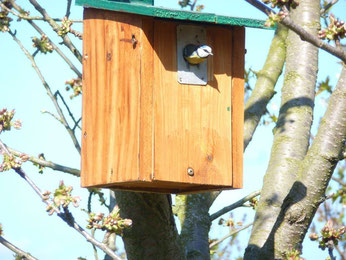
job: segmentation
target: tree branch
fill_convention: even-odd
[[[60,27],[48,14],[44,8],[35,0],[29,0],[36,10],[41,13],[45,20],[52,28],[55,32],[58,32]],[[63,40],[63,44],[67,47],[68,47],[78,60],[82,63],[82,56],[81,54],[71,41],[67,35],[63,35],[65,36],[61,36]]]
[[[251,224],[248,224],[242,227],[235,230],[233,230],[228,234],[220,239],[211,243],[209,246],[210,249],[219,244],[228,238],[240,232],[241,231],[246,229],[253,225],[253,223],[249,223]]]
[[[31,25],[42,35],[46,35],[49,41],[53,48],[60,56],[68,65],[71,69],[73,71],[74,71],[79,78],[82,78],[82,74],[72,62],[61,50],[41,29],[41,28],[36,25],[33,21],[28,20],[27,22]]]
[[[341,260],[345,260],[346,258],[346,252],[344,250],[340,249],[339,245],[335,245],[334,243],[334,246],[336,250],[339,254],[341,256]]]
[[[58,122],[63,124],[62,120],[56,115],[53,113],[49,111],[43,110],[41,110],[42,115],[43,114],[47,114],[54,118],[54,119],[58,121]]]
[[[309,33],[304,29],[300,26],[293,22],[289,16],[286,16],[280,23],[284,25],[299,35],[302,40],[310,43],[317,47],[318,47],[333,55],[334,56],[340,58],[346,65],[346,52],[344,51],[340,48],[335,47],[321,40],[316,36],[313,35]]]
[[[61,50],[57,45],[55,45],[53,41],[43,32],[39,26],[35,24],[32,20],[36,20],[34,19],[24,19],[41,35],[46,35],[49,41],[53,48],[61,57],[69,66],[71,69],[71,70],[75,72],[79,78],[82,78],[82,73],[76,68],[72,62]],[[13,1],[15,0],[10,0],[11,3],[14,8],[19,12],[24,12],[24,9],[22,8]],[[10,10],[13,12],[13,10],[9,9]]]
[[[282,222],[276,224],[276,229],[275,236],[280,242],[285,241],[284,245],[279,242],[277,250],[282,254],[289,248],[294,246],[302,242],[318,207],[324,201],[325,193],[337,163],[342,159],[342,153],[345,147],[346,133],[346,68],[344,65],[339,80],[331,96],[327,110],[321,121],[317,134],[312,143],[310,148],[301,165],[297,181],[297,185],[293,186],[285,201],[286,202],[283,206],[286,210],[282,212],[280,218]]]
[[[7,11],[11,13],[17,17],[24,20],[32,20],[44,21],[45,19],[44,17],[38,16],[31,16],[23,15],[20,13],[18,13],[7,7],[2,3],[0,3],[0,6]],[[24,9],[21,8],[20,10],[16,8],[16,7],[20,7],[17,5],[13,6],[13,0],[10,0],[11,3],[13,7],[15,7],[15,9],[20,12],[21,11],[25,12]],[[75,20],[70,20],[71,22],[76,23],[81,23],[84,21],[81,19],[73,19]],[[60,18],[51,18],[55,21],[57,22],[61,22],[64,20]]]
[[[342,48],[338,48],[331,45],[323,41],[316,36],[312,34],[307,31],[302,27],[296,23],[287,15],[286,17],[279,22],[284,25],[288,28],[293,31],[300,36],[301,40],[306,41],[312,44],[317,47],[322,49],[336,57],[340,58],[345,64],[346,62],[346,53]],[[271,12],[275,14],[275,12],[274,11],[257,0],[244,0],[249,3],[267,15]]]
[[[260,195],[260,190],[259,190],[251,193],[243,198],[232,204],[228,206],[227,206],[220,210],[210,216],[210,220],[212,221],[216,219],[222,215],[230,211],[242,206],[244,203]]]
[[[206,193],[183,195],[176,196],[176,204],[174,208],[174,212],[178,217],[180,221],[181,225],[181,230],[180,237],[184,247],[185,247],[186,256],[190,256],[192,255],[196,257],[195,259],[206,259],[202,257],[209,256],[209,247],[208,234],[210,230],[211,223],[210,219],[209,212],[210,207],[214,201],[221,192],[206,192]]]
[[[339,1],[337,0],[333,0],[329,2],[325,7],[321,9],[320,13],[323,14],[335,4]]]
[[[54,95],[55,97],[59,96],[63,103],[70,116],[74,123],[74,127],[72,128],[73,132],[75,128],[78,127],[80,129],[81,129],[79,125],[78,126],[78,121],[76,121],[69,107],[65,101],[63,97],[60,93],[59,90],[57,90]]]
[[[332,179],[342,186],[346,186],[346,181],[345,183],[342,179],[334,177],[333,175],[332,178]]]
[[[116,255],[111,249],[102,243],[98,241],[94,238],[81,227],[75,220],[72,215],[68,210],[67,208],[63,209],[66,211],[62,212],[57,208],[55,206],[55,210],[60,218],[84,237],[85,237],[87,241],[93,244],[102,250],[114,259],[118,260],[122,259]],[[45,198],[38,186],[31,180],[21,167],[17,168],[13,168],[14,171],[27,182],[46,205],[52,205]],[[11,156],[11,154],[1,140],[0,141],[0,145],[6,153],[10,156]]]
[[[48,95],[51,99],[62,121],[64,126],[69,134],[73,142],[75,147],[80,154],[81,152],[81,148],[73,130],[70,128],[62,111],[58,103],[56,98],[53,94],[48,84],[44,78],[35,61],[33,57],[22,44],[12,31],[9,31],[9,33],[23,51],[27,57],[31,62],[32,65],[39,77],[42,83],[46,90]]]
[[[249,144],[262,116],[265,114],[267,105],[273,96],[274,94],[274,88],[278,79],[282,73],[282,70],[285,62],[286,54],[286,40],[288,32],[287,28],[281,25],[278,25],[275,35],[273,39],[264,65],[263,66],[262,70],[257,73],[257,79],[256,84],[245,106],[244,135],[244,151]]]
[[[270,13],[274,13],[274,11],[263,3],[259,1],[255,0],[244,0],[255,7],[264,13],[264,14],[269,15]]]
[[[33,163],[39,164],[39,165],[50,168],[54,170],[63,172],[68,173],[74,176],[79,177],[80,175],[80,170],[68,167],[58,164],[54,163],[50,161],[43,160],[33,156],[30,156],[28,160],[29,161],[30,161]],[[18,151],[5,145],[10,153],[16,155],[14,156],[20,157],[27,154]]]
[[[276,258],[276,251],[278,242],[274,227],[283,208],[283,203],[296,180],[300,166],[306,154],[309,144],[313,115],[313,111],[318,65],[318,49],[314,46],[307,42],[302,41],[296,33],[289,31],[287,39],[287,47],[286,64],[284,82],[282,89],[281,102],[278,120],[273,131],[274,136],[268,168],[265,174],[260,198],[256,212],[255,220],[249,243],[245,253],[244,259],[272,259]],[[300,1],[299,6],[291,11],[296,23],[304,24],[311,33],[317,33],[319,24],[320,17],[319,13],[320,7],[320,2],[316,0],[312,1]],[[299,63],[296,62],[299,56]]]
[[[36,260],[38,259],[32,256],[28,253],[25,252],[11,243],[1,236],[0,237],[0,243],[15,253],[19,256],[25,259],[30,260]]]
[[[71,7],[72,1],[73,0],[67,0],[67,5],[65,17],[69,18],[70,14]]]

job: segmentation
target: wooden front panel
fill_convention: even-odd
[[[130,15],[95,9],[85,9],[84,18],[83,53],[84,57],[83,68],[83,79],[82,162],[82,186],[90,186],[139,179],[139,150],[140,108],[141,48],[140,44],[133,45],[132,40],[133,34],[139,43],[142,36],[141,25],[141,17],[134,15]]]
[[[82,178],[82,186],[114,187],[128,190],[170,192],[192,192],[242,186],[243,116],[244,28],[236,28],[206,25],[207,43],[212,46],[214,55],[208,62],[208,74],[209,82],[208,86],[182,85],[177,82],[176,26],[180,23],[143,16],[86,8],[84,17],[83,52],[84,56],[83,67]],[[194,176],[187,175],[188,168],[194,169]],[[132,44],[134,36],[136,43]]]
[[[154,179],[158,180],[215,185],[232,185],[232,133],[231,129],[232,83],[232,29],[214,26],[206,26],[207,36],[207,43],[212,46],[214,55],[208,62],[209,78],[210,79],[208,86],[182,85],[177,82],[176,22],[157,20],[154,25],[154,80],[155,84],[154,91]],[[192,168],[195,176],[191,177],[187,174],[188,168]]]

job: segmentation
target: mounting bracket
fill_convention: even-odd
[[[190,44],[194,44],[199,45],[206,44],[206,31],[203,26],[187,25],[178,25],[177,28],[177,75],[178,79],[177,79],[180,84],[199,85],[207,85],[208,80],[207,65],[207,60],[197,65],[191,65],[184,59],[183,54],[183,50],[186,45]]]

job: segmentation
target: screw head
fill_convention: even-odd
[[[187,173],[189,176],[194,176],[194,172],[193,168],[189,167],[188,166]]]

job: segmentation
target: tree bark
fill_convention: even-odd
[[[326,190],[338,161],[343,159],[343,152],[345,148],[346,132],[346,67],[344,66],[336,88],[331,96],[329,105],[324,117],[321,122],[318,132],[304,160],[301,165],[298,178],[284,202],[281,213],[275,226],[277,243],[276,250],[278,256],[284,256],[287,251],[301,244],[309,227],[318,207],[324,200]]]
[[[115,191],[116,200],[119,206],[121,217],[131,219],[133,223],[131,228],[124,232],[123,238],[128,260],[135,260],[141,259],[146,260],[159,259],[176,260],[185,259],[184,253],[176,227],[171,207],[171,199],[170,195],[164,195],[148,193],[124,192]]]
[[[303,41],[293,31],[289,31],[287,41],[286,66],[284,84],[282,91],[281,105],[277,124],[274,130],[274,140],[270,160],[267,171],[264,177],[264,181],[260,199],[256,213],[254,225],[248,246],[245,253],[245,259],[274,259],[277,245],[277,240],[274,229],[281,211],[281,207],[284,200],[289,192],[297,177],[300,164],[306,154],[309,143],[312,120],[317,70],[318,49],[309,43]],[[292,19],[306,30],[315,35],[316,35],[319,27],[319,13],[320,3],[318,0],[300,1],[300,5],[296,9],[291,11]]]
[[[210,260],[209,239],[209,234],[211,223],[209,212],[209,208],[220,192],[208,192],[204,193],[187,195],[180,195],[176,197],[176,202],[175,211],[181,223],[181,235],[180,235],[186,254],[186,259],[193,260]]]
[[[286,44],[285,44],[288,32],[287,28],[279,24],[271,44],[266,61],[261,71],[257,72],[257,79],[256,84],[245,106],[244,137],[244,151],[250,142],[261,118],[266,112],[266,107],[274,94],[274,88],[280,75],[281,75],[286,56]]]

